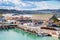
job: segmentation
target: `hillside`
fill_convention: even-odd
[[[12,10],[4,9],[0,9],[0,13],[10,13],[21,14],[37,14],[35,13],[42,14],[47,14],[45,13],[52,14],[57,14],[58,17],[60,17],[60,9],[50,10],[52,9],[40,10],[19,10],[21,11],[16,10]]]

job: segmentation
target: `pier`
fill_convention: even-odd
[[[9,29],[11,29],[17,27],[17,25],[13,24],[0,24],[0,30]]]
[[[13,16],[11,15],[11,16],[7,16],[5,17],[6,21],[11,24],[10,25],[8,24],[7,29],[9,26],[10,28],[18,28],[23,30],[27,32],[31,32],[31,33],[34,33],[40,36],[41,35],[47,34],[55,37],[60,37],[60,30],[57,30],[56,28],[59,28],[55,26],[53,27],[52,25],[58,25],[55,22],[58,21],[58,20],[54,14],[32,14],[32,15],[15,15]],[[5,26],[2,25],[3,28],[6,28]],[[15,26],[12,25],[12,24],[15,24]],[[55,29],[54,27],[56,27]],[[17,25],[17,26],[16,26]]]
[[[24,30],[24,31],[34,33],[40,36],[42,35],[40,34],[45,34],[50,35],[50,36],[59,38],[60,36],[60,31],[54,30],[42,29],[39,27],[33,27],[29,26],[31,27],[27,26],[17,26],[17,28]]]

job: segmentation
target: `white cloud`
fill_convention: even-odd
[[[57,5],[57,1],[56,3],[55,1],[56,5],[52,4],[50,3],[52,2],[48,3],[44,1],[40,2],[31,2],[38,7],[36,7],[37,11],[39,9],[60,9],[60,5],[58,3]]]
[[[20,0],[0,0],[0,4],[4,3],[8,5],[9,3],[9,2],[14,4],[16,6],[0,6],[0,9],[10,9],[23,10],[35,10],[48,9],[60,9],[60,6],[57,6],[53,4],[51,4],[45,1],[37,2],[32,2],[30,1],[24,2]]]
[[[36,9],[47,9],[48,7],[48,5],[44,2],[34,2],[36,3],[32,3],[37,6]]]

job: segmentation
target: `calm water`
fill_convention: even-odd
[[[16,29],[13,29],[9,30],[4,30],[0,31],[0,40],[60,40],[58,38],[50,37],[40,37],[34,34],[24,32],[24,31]]]

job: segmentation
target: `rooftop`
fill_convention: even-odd
[[[34,14],[32,17],[32,19],[41,20],[48,20],[54,16],[54,14]]]

